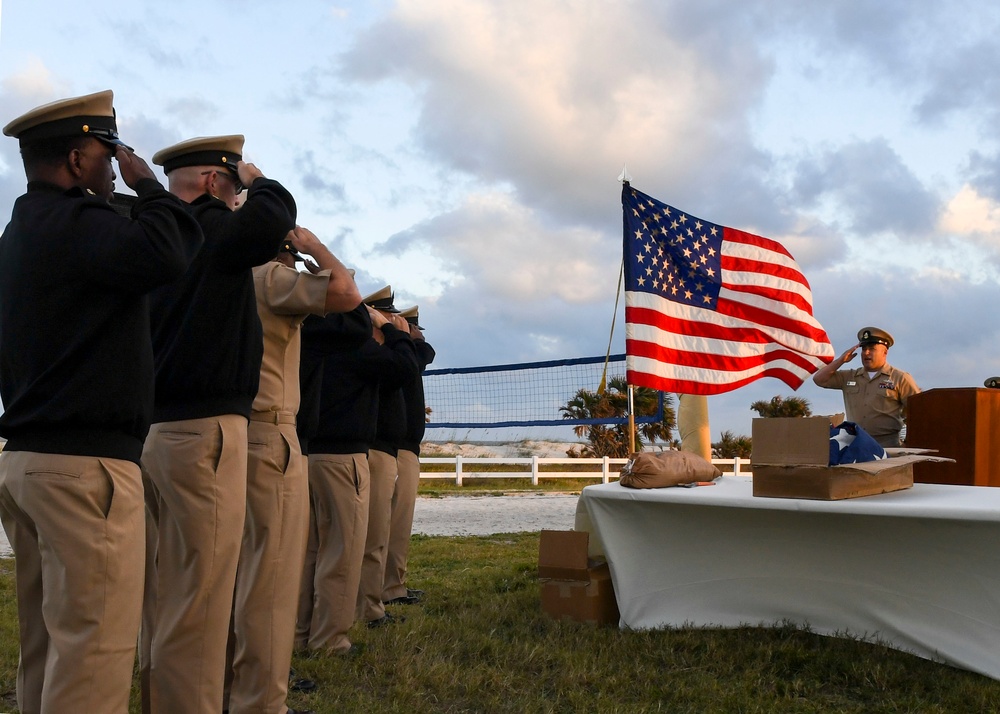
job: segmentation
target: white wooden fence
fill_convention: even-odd
[[[438,471],[421,471],[420,478],[426,480],[437,479],[453,481],[456,485],[461,486],[465,478],[485,479],[490,478],[530,478],[532,485],[538,485],[539,478],[600,478],[603,484],[618,478],[618,472],[628,459],[622,458],[571,458],[567,457],[553,458],[535,456],[502,458],[494,457],[420,457],[421,467],[433,464],[450,465],[450,469]],[[750,469],[750,459],[742,458],[727,459],[713,459],[712,463],[726,475],[752,475]],[[540,467],[549,465],[587,466],[587,470],[559,471],[542,471]],[[523,468],[501,471],[481,470],[479,466],[503,465],[518,466]]]

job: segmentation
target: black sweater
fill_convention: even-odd
[[[16,200],[11,219],[0,240],[0,393],[6,410],[0,418],[0,434],[9,440],[5,449],[124,459],[138,463],[153,409],[153,361],[147,293],[182,275],[202,245],[202,232],[183,204],[152,178],[138,182],[131,220],[117,214],[106,201],[76,188],[66,191],[42,182],[29,183],[27,193]]]
[[[399,371],[416,370],[416,356],[410,336],[388,324],[382,329],[386,344],[380,345],[371,336],[371,325],[365,305],[361,305],[352,313],[332,314],[317,320],[307,319],[303,326],[303,342],[310,350],[323,352],[323,376],[320,394],[319,418],[316,431],[309,439],[309,453],[366,453],[375,442],[379,399],[379,381],[384,378],[392,379],[392,375]],[[367,336],[360,344],[356,338],[337,341],[335,329],[339,318],[354,324],[364,321],[368,324]]]
[[[435,350],[425,340],[414,340],[420,373],[412,380],[403,386],[403,395],[406,417],[406,433],[398,448],[409,450],[418,456],[420,452],[420,445],[424,437],[426,426],[425,400],[423,384],[421,375],[428,365],[433,362],[436,355]]]
[[[205,237],[204,247],[182,279],[153,293],[151,297],[156,379],[154,422],[185,420],[227,414],[249,415],[258,386],[263,347],[262,330],[256,307],[251,268],[273,259],[288,231],[295,227],[296,206],[292,197],[278,182],[260,177],[250,187],[245,204],[234,212],[219,200],[203,194],[188,207],[202,227]]]
[[[313,440],[319,435],[323,421],[321,410],[321,396],[323,392],[326,356],[352,352],[358,349],[372,337],[372,325],[367,310],[363,304],[353,310],[345,313],[331,313],[321,317],[310,314],[303,323],[300,365],[300,387],[301,399],[297,422],[297,431],[303,454],[313,453]],[[323,434],[329,438],[329,427],[325,427]],[[317,453],[332,453],[328,448]],[[355,453],[350,449],[343,453]]]
[[[372,447],[395,457],[399,448],[403,445],[407,432],[407,413],[404,398],[404,388],[420,378],[419,358],[414,341],[410,339],[409,344],[413,346],[412,350],[398,349],[394,351],[396,356],[381,369],[379,377],[379,398],[376,434]],[[388,338],[384,349],[389,347]]]

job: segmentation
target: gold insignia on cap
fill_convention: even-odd
[[[89,125],[85,124],[82,127],[82,131],[86,133],[87,132],[89,132]]]
[[[857,334],[859,343],[863,346],[869,344],[881,344],[888,348],[892,346],[894,341],[891,335],[883,329],[871,326],[860,328]]]
[[[222,160],[223,163],[227,163],[228,160],[227,157],[223,156],[221,160]]]

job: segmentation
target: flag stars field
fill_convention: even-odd
[[[669,229],[662,228],[659,224],[672,214],[671,209],[653,212],[652,219],[658,225],[650,230],[648,220],[642,220],[641,227],[635,231],[636,240],[640,242],[642,250],[637,254],[638,263],[644,263],[647,255],[655,254],[652,260],[653,266],[661,267],[652,283],[653,290],[670,297],[677,297],[690,303],[711,306],[718,294],[720,282],[717,278],[716,242],[702,232],[706,225],[700,219],[694,219],[694,228],[681,226],[689,219],[683,214],[671,221]],[[689,288],[682,279],[674,286],[674,278],[680,270],[686,270],[688,278],[694,280],[693,289]],[[632,211],[634,216],[656,205],[650,202]],[[644,270],[647,277],[653,277],[654,267],[646,266]],[[712,226],[711,234],[717,238],[718,231]],[[694,239],[689,247],[682,245],[689,239]],[[643,278],[639,285],[645,288],[647,281]]]

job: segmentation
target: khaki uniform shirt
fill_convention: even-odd
[[[268,412],[275,412],[276,422],[279,416],[292,417],[292,424],[300,403],[299,368],[301,341],[301,324],[308,314],[324,315],[327,291],[331,274],[329,270],[314,274],[293,269],[275,261],[253,268],[253,274],[258,313],[263,327],[264,345],[259,388],[253,404],[254,416]]]
[[[910,375],[886,363],[870,380],[864,367],[836,371],[824,388],[842,390],[847,420],[858,424],[883,446],[898,446],[900,432],[904,424],[905,406],[909,397],[920,391]]]

